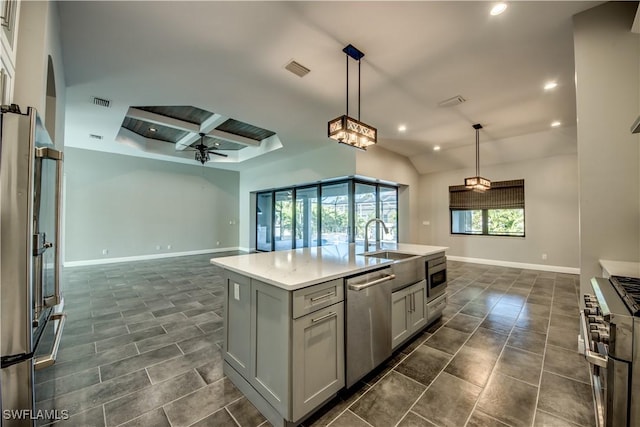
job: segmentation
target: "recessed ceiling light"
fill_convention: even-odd
[[[401,132],[405,132],[407,129],[406,125],[399,125],[398,127],[398,131]]]
[[[490,15],[494,16],[499,15],[505,11],[507,7],[507,4],[502,2],[500,3],[498,3],[493,6],[490,11]]]
[[[554,121],[551,123],[551,127],[557,127],[561,126],[561,122],[559,121]]]
[[[433,150],[436,151],[440,151],[441,147],[437,145],[433,147]]]
[[[156,128],[152,127],[150,127],[149,130],[151,132],[156,132],[157,130]]]
[[[555,88],[558,86],[557,82],[553,81],[548,81],[544,86],[544,90],[550,90]]]

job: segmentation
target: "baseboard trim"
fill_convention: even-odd
[[[447,260],[473,263],[498,266],[545,271],[554,272],[573,274],[580,275],[580,269],[578,268],[559,266],[514,262],[499,260],[485,259],[464,257],[447,255]]]
[[[65,261],[63,264],[64,267],[70,267],[85,266],[107,264],[137,261],[158,259],[185,256],[213,253],[232,251],[243,250],[241,247],[228,247],[226,248],[207,249],[178,252],[155,254],[142,255],[125,257],[109,258],[96,259],[73,261]]]

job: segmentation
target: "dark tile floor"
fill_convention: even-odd
[[[576,353],[578,329],[578,276],[463,263],[448,262],[449,300],[443,318],[398,352],[389,361],[350,390],[342,393],[303,424],[307,426],[532,426],[595,426],[588,369],[583,357]],[[68,318],[56,365],[36,374],[36,393],[39,409],[67,409],[72,417],[58,425],[81,426],[266,426],[270,425],[223,375],[221,354],[223,295],[221,271],[208,263],[209,255],[66,269],[64,286]]]

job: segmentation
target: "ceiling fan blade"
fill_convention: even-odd
[[[220,153],[213,151],[208,151],[208,153],[223,157],[228,157],[228,155],[221,153]]]

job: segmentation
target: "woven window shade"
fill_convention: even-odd
[[[491,188],[483,193],[475,192],[468,189],[463,185],[451,186],[449,188],[450,209],[467,209],[471,210],[480,209],[513,209],[524,208],[524,179],[519,180],[501,181],[491,183]]]

